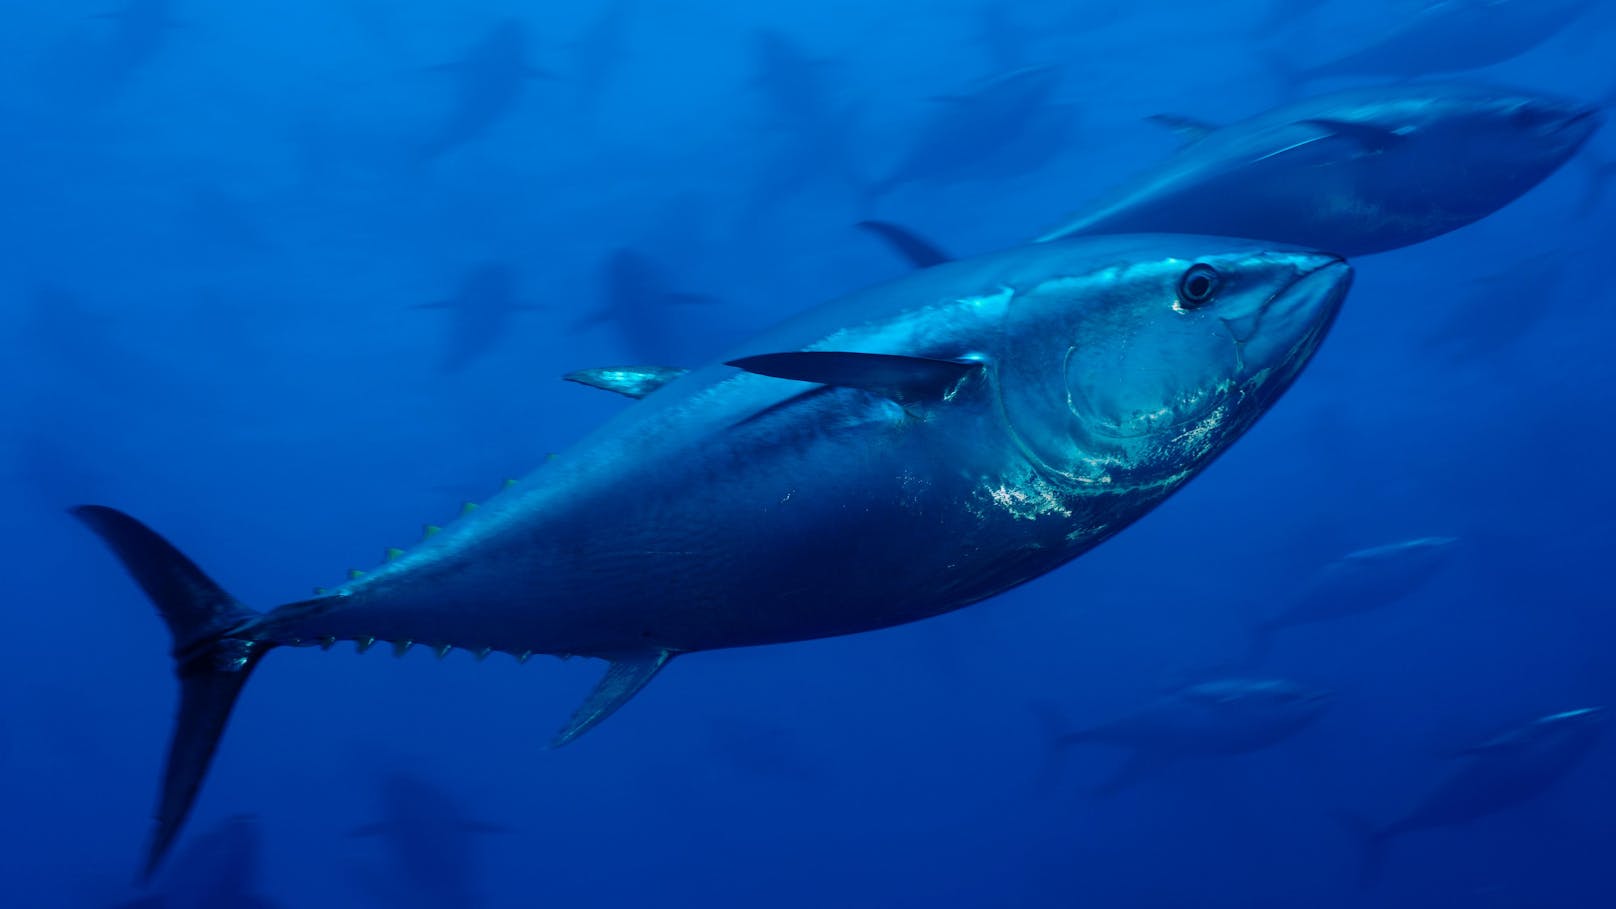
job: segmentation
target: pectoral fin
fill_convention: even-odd
[[[562,730],[550,742],[551,748],[558,748],[572,741],[607,718],[640,691],[666,664],[672,656],[672,651],[661,650],[650,653],[611,658],[607,672]]]
[[[1218,125],[1189,117],[1165,113],[1148,116],[1147,121],[1167,127],[1182,137],[1187,145],[1199,141],[1220,128]]]
[[[642,398],[687,373],[688,369],[662,366],[622,366],[593,368],[574,371],[563,376],[564,380],[613,392],[637,399]]]
[[[800,351],[746,357],[731,361],[726,364],[760,375],[841,387],[859,388],[904,404],[946,400],[961,382],[982,368],[979,362],[884,354],[823,351]]]
[[[1348,139],[1357,144],[1366,152],[1384,152],[1402,142],[1405,138],[1397,132],[1368,124],[1344,121],[1326,118],[1312,118],[1298,122],[1321,129],[1333,135]]]

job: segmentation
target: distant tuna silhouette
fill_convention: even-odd
[[[715,297],[675,290],[662,267],[644,253],[628,248],[618,248],[608,252],[598,268],[601,284],[600,305],[573,322],[572,330],[580,331],[608,324],[620,335],[635,358],[643,362],[654,362],[672,359],[665,338],[669,308],[718,303]]]
[[[509,116],[520,100],[527,82],[534,78],[554,78],[553,74],[530,63],[528,29],[519,19],[507,18],[499,22],[459,60],[432,68],[449,75],[454,79],[454,100],[438,127],[419,149],[420,160],[429,161],[483,136],[495,125]]]
[[[453,373],[462,370],[494,348],[507,330],[512,316],[519,312],[541,310],[540,306],[522,303],[516,299],[514,274],[508,265],[489,261],[470,270],[452,297],[445,300],[417,305],[417,309],[445,310],[451,319],[440,372]]]

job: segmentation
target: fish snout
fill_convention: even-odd
[[[1576,109],[1564,118],[1559,127],[1561,133],[1574,133],[1578,144],[1590,137],[1602,127],[1604,121],[1603,108],[1611,105],[1591,106]]]
[[[1306,692],[1302,697],[1303,703],[1314,711],[1321,711],[1333,704],[1336,698],[1336,692],[1325,689],[1317,689]]]
[[[1595,706],[1583,709],[1581,716],[1585,721],[1593,725],[1603,725],[1608,722],[1610,715],[1608,708],[1601,706]]]
[[[1513,113],[1514,123],[1523,131],[1545,137],[1562,140],[1571,147],[1577,147],[1588,140],[1602,125],[1604,118],[1603,109],[1610,104],[1596,105],[1572,103],[1536,101],[1523,104]]]
[[[1297,275],[1252,312],[1222,318],[1224,328],[1239,346],[1245,349],[1248,361],[1258,348],[1267,347],[1289,352],[1300,341],[1316,338],[1333,320],[1351,285],[1354,270],[1342,256],[1328,253],[1311,253],[1297,263]],[[1257,356],[1256,368],[1265,368],[1267,357]]]

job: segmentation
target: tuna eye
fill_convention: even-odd
[[[1221,280],[1218,272],[1210,266],[1198,263],[1190,267],[1181,278],[1179,286],[1179,299],[1180,307],[1186,309],[1196,308],[1210,301],[1216,293]]]

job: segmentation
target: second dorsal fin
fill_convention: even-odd
[[[675,367],[642,365],[592,368],[574,371],[563,376],[564,380],[613,392],[636,399],[642,398],[687,373],[687,369]]]

